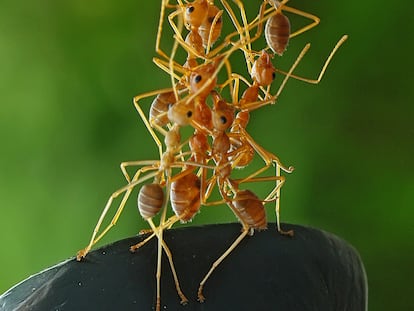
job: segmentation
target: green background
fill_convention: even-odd
[[[168,76],[152,64],[159,11],[159,1],[83,1],[5,1],[0,3],[0,212],[0,293],[30,275],[73,255],[88,242],[91,231],[110,193],[125,184],[118,165],[122,160],[157,159],[156,148],[132,104],[133,95],[168,86]],[[335,57],[322,82],[317,87],[291,79],[276,106],[266,107],[253,113],[248,129],[261,145],[280,156],[284,163],[296,167],[283,188],[282,221],[318,227],[343,237],[358,249],[366,266],[369,282],[370,310],[407,310],[414,307],[412,299],[414,251],[414,173],[413,39],[414,30],[409,1],[403,1],[395,5],[385,0],[360,2],[338,1],[292,1],[289,5],[318,15],[322,21],[318,27],[292,40],[288,50],[280,62],[280,68],[287,69],[306,42],[312,42],[312,48],[296,71],[302,75],[315,76],[329,51],[342,34],[348,33],[350,38]],[[131,199],[117,226],[103,239],[105,243],[135,234],[147,225],[139,218],[135,205],[135,199]],[[236,221],[227,209],[210,208],[194,218],[193,224]],[[171,43],[164,41],[166,49]],[[273,213],[268,217],[274,222]]]

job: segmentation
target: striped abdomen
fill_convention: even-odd
[[[238,215],[241,221],[249,225],[250,228],[257,229],[267,229],[267,224],[266,215],[263,203],[252,191],[248,190],[240,190],[236,195],[233,202],[234,207],[237,209],[239,215]]]
[[[290,33],[290,24],[289,20],[286,16],[281,13],[278,13],[273,16],[267,20],[265,27],[265,37],[268,45],[272,50],[275,54],[276,53],[281,56],[286,49],[289,41]]]
[[[186,222],[191,220],[199,210],[201,205],[200,198],[200,188],[201,186],[199,178],[193,173],[189,173],[171,183],[170,199],[173,211],[179,217],[182,222]]]
[[[169,121],[167,113],[170,106],[172,106],[176,101],[175,95],[173,91],[165,93],[162,93],[156,96],[151,105],[149,117],[151,121],[160,126],[162,126],[166,125]]]
[[[161,209],[164,202],[164,193],[162,187],[158,184],[154,183],[152,184],[147,184],[142,187],[139,192],[138,199],[138,208],[141,215],[144,219],[148,219],[156,215]]]

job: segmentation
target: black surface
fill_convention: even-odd
[[[164,254],[161,287],[161,310],[285,310],[319,310],[348,310],[353,311],[366,310],[367,298],[366,280],[363,265],[356,250],[340,238],[323,231],[296,225],[285,224],[283,228],[296,230],[294,238],[278,235],[274,224],[269,224],[269,229],[246,237],[234,251],[221,264],[206,283],[204,290],[206,301],[201,304],[196,300],[198,285],[213,263],[235,239],[240,232],[240,224],[227,224],[169,230],[164,233],[165,239],[173,254],[175,264],[182,288],[190,302],[185,306],[180,305],[169,265]],[[78,262],[73,258],[30,277],[0,296],[0,310],[150,310],[154,308],[156,288],[155,274],[157,251],[156,238],[134,253],[129,252],[129,247],[143,239],[139,236],[112,243],[88,254],[85,260]]]

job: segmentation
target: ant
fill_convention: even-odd
[[[290,0],[284,0],[280,2],[276,0],[264,0],[260,8],[260,12],[257,18],[259,23],[258,30],[255,37],[260,36],[262,29],[261,24],[266,20],[265,29],[265,38],[268,46],[272,51],[280,56],[282,56],[286,49],[290,39],[311,29],[318,25],[320,23],[320,19],[315,15],[287,6],[286,3]],[[309,19],[313,22],[291,33],[291,28],[289,19],[281,11],[289,12]],[[266,6],[268,4],[272,7],[266,11]]]
[[[212,57],[205,56],[208,55],[211,47],[221,34],[222,24],[221,16],[223,11],[218,9],[213,3],[206,0],[197,0],[184,4],[179,0],[176,6],[167,3],[170,1],[164,1],[161,10],[161,17],[164,16],[166,8],[175,8],[175,11],[168,15],[168,20],[175,34],[175,40],[183,46],[188,54],[186,63],[183,67],[192,67],[196,66],[196,58],[207,59]],[[156,53],[168,61],[170,58],[160,49],[160,45],[163,27],[163,21],[160,20],[156,42]],[[190,31],[184,40],[181,34],[182,19],[184,19],[185,27]],[[154,62],[163,69],[167,67],[164,60],[155,58]],[[174,17],[180,17],[178,26],[174,21]]]
[[[281,56],[286,49],[289,39],[305,32],[313,28],[319,24],[320,20],[317,16],[285,5],[289,0],[278,1],[274,0],[263,0],[259,10],[259,14],[249,23],[246,18],[246,14],[241,0],[234,0],[239,8],[243,25],[240,24],[231,8],[228,4],[224,5],[236,29],[240,36],[241,48],[245,55],[248,72],[251,73],[253,63],[256,55],[261,54],[252,50],[251,44],[257,40],[261,36],[263,29],[263,23],[266,22],[265,29],[265,36],[268,47],[276,54]],[[291,75],[292,78],[313,84],[318,84],[321,80],[331,59],[342,44],[347,40],[348,36],[344,35],[338,41],[325,62],[317,78],[311,79],[295,75]],[[289,19],[282,13],[282,10],[291,13],[310,19],[312,22],[293,32],[291,32]],[[257,28],[256,34],[252,37],[249,32],[255,28]],[[276,72],[286,75],[288,73],[276,68]],[[271,8],[266,8],[268,4]]]

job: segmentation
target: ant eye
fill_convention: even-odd
[[[275,79],[276,75],[276,73],[274,71],[272,74],[272,79]]]
[[[221,116],[220,119],[222,123],[222,124],[226,124],[227,122],[227,118],[225,116]]]
[[[187,117],[190,118],[192,115],[192,111],[188,111],[187,113]]]
[[[201,75],[197,75],[195,78],[195,82],[198,83],[202,80],[202,76]]]
[[[192,13],[194,10],[195,9],[194,6],[191,6],[187,8],[187,13]]]

